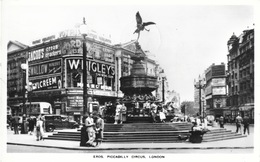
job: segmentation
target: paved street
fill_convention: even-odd
[[[7,152],[10,153],[59,153],[132,153],[130,154],[137,153],[159,153],[163,154],[166,153],[190,153],[194,154],[199,153],[220,154],[218,153],[230,154],[234,154],[245,153],[245,154],[249,153],[253,153],[253,148],[235,149],[230,149],[226,148],[222,149],[195,149],[189,149],[185,148],[181,149],[166,149],[168,148],[157,150],[159,149],[143,149],[123,150],[80,150],[66,149],[54,148],[38,147],[32,146],[12,145],[7,145]]]

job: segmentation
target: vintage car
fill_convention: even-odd
[[[45,124],[45,128],[47,132],[53,132],[55,128],[56,129],[61,129],[68,128],[72,129],[79,128],[79,124],[75,121],[71,120],[69,120],[69,117],[65,115],[44,115],[43,117]]]

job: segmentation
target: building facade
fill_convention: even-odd
[[[213,115],[216,117],[225,116],[228,110],[226,102],[227,98],[226,77],[225,65],[226,64],[222,63],[219,65],[212,64],[205,72],[205,77],[206,81],[205,88],[206,111],[207,114],[209,115]]]
[[[56,36],[49,37],[45,39],[34,41],[34,45],[28,47],[26,46],[12,50],[15,44],[11,41],[8,45],[8,67],[7,71],[8,95],[8,104],[12,109],[16,105],[20,105],[24,100],[37,102],[47,102],[51,103],[53,109],[53,113],[58,114],[64,114],[69,116],[74,120],[79,121],[83,114],[83,39],[77,32],[67,32],[61,32]],[[130,49],[134,42],[130,42],[125,44],[113,45],[99,40],[92,37],[86,37],[87,55],[87,75],[88,111],[93,111],[93,107],[96,103],[103,105],[109,102],[114,102],[118,99],[122,98],[123,94],[120,90],[120,83],[119,79],[123,76],[129,75],[132,64],[131,56],[135,53]],[[147,58],[143,63],[146,68],[146,74],[156,76],[158,64],[153,60]],[[26,72],[26,80],[23,76],[23,71],[20,67],[22,63],[28,64],[28,69]],[[24,113],[20,107],[16,108],[20,115]],[[25,84],[27,91],[23,90]],[[29,87],[31,88],[29,93]]]
[[[227,104],[230,106],[231,112],[231,116],[233,120],[239,112],[243,118],[246,115],[248,115],[253,123],[254,121],[254,29],[247,29],[249,30],[244,30],[242,34],[238,37],[233,34],[227,43],[228,49],[228,53],[227,57],[228,63],[227,75],[228,95],[229,100]]]

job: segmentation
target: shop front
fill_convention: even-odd
[[[253,123],[254,123],[254,103],[249,103],[245,104],[239,107],[239,110],[241,114],[242,118],[245,118],[243,117],[248,116],[250,118],[250,122]]]

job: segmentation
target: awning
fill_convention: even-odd
[[[13,104],[8,105],[11,107],[19,107],[24,103],[17,103]]]
[[[250,111],[255,108],[253,107],[255,106],[241,106],[240,108],[239,106],[239,111]]]

